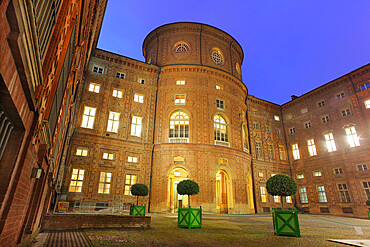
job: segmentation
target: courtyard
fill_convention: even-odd
[[[358,245],[353,246],[369,246],[370,238],[370,221],[366,219],[362,219],[324,215],[317,216],[313,215],[299,215],[299,220],[302,237],[277,236],[273,234],[272,216],[268,213],[250,215],[237,215],[203,214],[203,228],[199,229],[186,229],[177,227],[177,214],[149,214],[152,218],[151,229],[115,229],[85,230],[85,233],[95,246],[265,246],[345,246],[347,245],[328,241],[328,239],[344,239],[358,240]],[[36,246],[43,246],[41,242]],[[48,239],[45,235],[45,243]]]

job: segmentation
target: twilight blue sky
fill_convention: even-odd
[[[142,53],[142,43],[147,34],[155,28],[164,24],[181,21],[191,21],[205,23],[223,30],[231,35],[241,44],[245,56],[242,66],[243,80],[252,95],[279,104],[289,102],[291,94],[301,95],[370,62],[370,0],[222,0],[207,1],[201,0],[159,0],[155,1],[145,0],[109,0],[98,44],[99,48],[139,60],[144,61]]]

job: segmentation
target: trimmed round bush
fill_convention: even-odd
[[[272,177],[267,181],[266,185],[266,189],[269,194],[273,196],[291,196],[296,194],[297,190],[297,186],[294,180],[290,177],[285,175],[279,174]]]
[[[147,186],[144,184],[137,183],[137,184],[132,185],[131,188],[131,194],[135,196],[137,196],[137,205],[138,203],[138,197],[141,196],[147,196],[149,191]]]
[[[189,207],[190,205],[190,197],[191,195],[195,195],[199,193],[199,186],[195,181],[189,180],[182,180],[177,186],[177,190],[178,194],[183,195],[188,195],[189,197]]]

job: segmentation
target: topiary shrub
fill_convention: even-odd
[[[370,207],[370,200],[369,198],[366,202],[366,205]]]
[[[132,185],[131,188],[131,194],[135,196],[137,196],[137,206],[138,204],[138,200],[139,196],[147,196],[148,194],[148,187],[144,184],[137,183],[137,184]]]
[[[177,190],[178,194],[183,195],[188,195],[189,199],[189,208],[190,206],[190,196],[193,195],[198,194],[199,192],[199,186],[195,181],[189,180],[182,180],[177,186]]]
[[[290,177],[285,175],[279,174],[272,177],[267,181],[266,185],[266,189],[269,194],[273,196],[279,196],[281,197],[282,207],[283,209],[283,201],[284,197],[289,196],[295,195],[297,191],[297,186],[294,180]]]

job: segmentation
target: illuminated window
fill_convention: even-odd
[[[249,153],[248,137],[247,132],[248,134],[247,129],[247,128],[245,124],[243,124],[242,129],[242,135],[243,145],[244,151]]]
[[[309,153],[310,156],[314,156],[317,155],[316,148],[315,144],[314,139],[311,139],[307,140],[307,141]]]
[[[100,89],[100,84],[92,83],[90,83],[89,86],[89,90],[90,92],[99,93]]]
[[[275,204],[276,203],[280,203],[280,196],[273,196]]]
[[[211,54],[211,57],[215,64],[220,65],[223,63],[223,58],[221,52],[217,50],[213,50]]]
[[[273,145],[272,144],[268,144],[268,150],[269,158],[272,159],[274,158],[274,154]]]
[[[292,199],[291,196],[288,196],[285,198],[287,203],[292,203]]]
[[[368,200],[370,199],[370,181],[365,181],[367,182],[362,182],[362,184],[366,197],[367,201]]]
[[[321,171],[314,171],[313,174],[314,177],[321,177],[322,175]]]
[[[186,81],[185,83],[185,80],[176,80],[176,85],[185,85]]]
[[[259,177],[264,177],[264,173],[262,172],[257,173],[259,174]]]
[[[340,202],[345,203],[349,203],[350,201],[350,199],[348,189],[346,184],[344,183],[342,184],[337,184],[338,192],[339,194]]]
[[[325,105],[325,102],[324,101],[320,101],[319,103],[318,101],[318,107],[321,107]]]
[[[304,125],[306,129],[311,128],[311,122],[306,122]]]
[[[100,177],[99,184],[98,193],[109,194],[110,190],[111,181],[112,175],[112,173],[108,172],[102,172],[100,173]]]
[[[138,78],[137,82],[140,84],[145,84],[145,79],[139,78]]]
[[[308,203],[308,201],[307,192],[305,187],[303,187],[299,189],[300,199],[301,203]]]
[[[304,174],[302,173],[300,174],[298,174],[296,175],[297,179],[303,179],[304,178]]]
[[[330,121],[328,120],[330,120],[328,115],[326,115],[322,117],[322,122],[325,123]]]
[[[327,199],[324,186],[317,186],[318,196],[318,200],[320,203],[327,202]]]
[[[134,156],[128,156],[128,157],[127,161],[131,163],[137,163],[138,161],[138,157]]]
[[[185,105],[186,103],[186,95],[184,94],[175,94],[175,105]]]
[[[220,142],[228,143],[228,129],[226,120],[220,115],[215,115],[214,118],[214,132],[216,144],[220,144]]]
[[[103,155],[103,159],[106,159],[113,160],[114,156],[114,154],[112,153],[108,153],[104,152]]]
[[[366,100],[365,102],[364,100],[365,107],[366,109],[370,109],[370,100]]]
[[[262,187],[261,185],[260,189],[261,195],[261,202],[267,202],[267,194],[266,187]]]
[[[177,171],[177,173],[175,170],[174,175],[177,177],[181,177],[181,172]]]
[[[173,113],[170,118],[169,143],[188,143],[189,141],[189,119],[188,115],[184,112],[179,110]]]
[[[96,108],[92,108],[92,107],[85,106],[84,109],[83,117],[81,127],[92,129],[93,127],[96,112]]]
[[[237,62],[235,66],[238,73],[239,74],[241,74],[241,68],[239,64],[239,62],[238,64]]]
[[[290,134],[294,135],[295,133],[295,128],[294,127],[289,129],[290,133]]]
[[[293,158],[296,160],[300,159],[300,154],[298,146],[298,144],[293,144],[292,146],[293,154]]]
[[[343,92],[341,93],[336,94],[336,98],[339,99],[341,99],[345,97],[345,94]]]
[[[72,172],[71,180],[69,188],[69,192],[80,192],[82,191],[82,187],[84,176],[84,170],[82,169],[73,169]]]
[[[216,89],[219,90],[223,90],[223,86],[218,84],[216,84]]]
[[[262,157],[262,149],[261,142],[256,142],[256,149],[257,157]]]
[[[88,154],[88,150],[87,149],[77,148],[76,153],[77,156],[87,156]]]
[[[224,109],[224,101],[222,100],[216,99],[216,104],[218,109]]]
[[[124,195],[132,195],[131,192],[131,186],[135,184],[137,179],[137,175],[126,175],[125,184],[125,190]]]
[[[141,137],[142,125],[142,118],[137,116],[132,116],[131,129],[131,135],[134,136]]]
[[[119,113],[110,111],[109,113],[109,117],[108,121],[107,130],[109,132],[113,132],[117,133],[118,131],[119,123],[119,119],[120,115]]]
[[[125,74],[120,72],[117,72],[116,74],[116,78],[125,79]]]
[[[190,49],[188,45],[184,43],[181,43],[177,45],[176,46],[174,50],[175,53],[179,53],[188,52],[190,51]]]
[[[279,154],[280,160],[285,160],[286,159],[285,156],[285,152],[284,147],[280,146],[279,147]]]
[[[93,72],[101,74],[103,74],[103,70],[104,71],[102,67],[96,66],[93,67]]]
[[[144,96],[140,94],[136,94],[135,92],[134,97],[134,101],[139,103],[143,103],[144,97]]]
[[[360,85],[361,92],[362,91],[363,91],[370,88],[370,82]]]
[[[336,147],[333,135],[332,133],[329,133],[324,135],[328,152],[332,152],[337,150]]]
[[[333,171],[334,174],[342,174],[343,172],[342,168],[334,168]]]
[[[347,136],[347,140],[351,148],[352,147],[360,146],[360,144],[359,139],[356,132],[355,127],[351,126],[353,127],[345,128],[345,132]]]
[[[123,91],[122,90],[114,89],[112,95],[113,97],[122,98],[123,96]]]
[[[342,116],[346,116],[351,115],[351,112],[349,108],[345,108],[347,109],[342,110]]]
[[[357,170],[360,171],[367,171],[368,169],[366,164],[360,164],[362,165],[357,165]]]
[[[274,120],[279,121],[280,121],[280,117],[276,115],[274,115]]]

